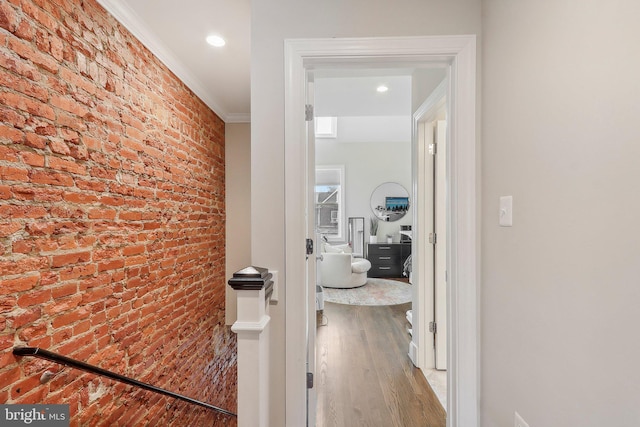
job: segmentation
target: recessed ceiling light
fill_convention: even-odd
[[[383,93],[387,91],[388,91],[388,87],[385,85],[381,85],[376,88],[377,92]]]
[[[226,41],[221,37],[217,35],[208,35],[206,39],[207,43],[215,47],[221,47],[225,45]]]

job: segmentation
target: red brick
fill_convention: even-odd
[[[55,188],[49,187],[40,188],[23,186],[14,186],[12,190],[15,199],[20,200],[27,200],[43,202],[53,202],[62,200],[62,191]]]
[[[6,92],[0,92],[0,103],[4,103],[6,105],[11,105],[23,111],[25,111],[36,116],[46,118],[51,120],[55,120],[55,114],[52,108],[48,104],[34,100],[19,94]]]
[[[138,221],[142,219],[142,212],[128,211],[123,211],[119,213],[119,218],[122,220],[128,221],[129,220],[134,221]]]
[[[85,265],[77,266],[67,269],[60,271],[60,280],[64,281],[93,275],[97,270],[96,264],[89,264]]]
[[[51,207],[49,213],[51,217],[58,218],[67,218],[76,220],[79,219],[84,218],[85,214],[84,209],[70,205],[56,205]]]
[[[76,187],[82,190],[85,190],[98,192],[102,192],[106,190],[107,186],[105,183],[98,181],[90,181],[78,178],[75,182],[76,183]]]
[[[70,309],[77,307],[82,297],[79,295],[72,295],[74,296],[59,299],[52,303],[44,306],[44,313],[51,315],[56,315],[60,313],[64,312]]]
[[[37,50],[29,43],[18,39],[9,39],[9,48],[11,49],[23,58],[28,59],[37,65],[54,74],[58,72],[59,64],[52,57]]]
[[[15,340],[14,337],[14,333],[15,332],[12,331],[8,332],[4,332],[0,333],[0,350],[4,350],[13,346]],[[4,384],[1,382],[0,380],[0,384]]]
[[[92,334],[87,334],[75,337],[64,344],[57,349],[61,354],[68,355],[73,358],[74,356],[79,354],[80,350],[87,346],[92,345],[95,347],[95,345]],[[92,350],[91,353],[95,352],[95,350]]]
[[[131,256],[125,259],[125,264],[128,268],[130,266],[143,264],[147,261],[148,257],[143,255],[140,255],[136,256]]]
[[[18,231],[22,230],[23,226],[20,222],[3,222],[5,223],[0,223],[0,238],[6,237]]]
[[[14,241],[12,245],[12,251],[14,254],[19,253],[26,254],[30,253],[33,249],[35,245],[34,245],[33,241],[27,240],[20,240],[18,241]]]
[[[48,141],[46,138],[34,133],[27,133],[23,142],[27,146],[38,149],[44,149],[47,145]]]
[[[5,87],[9,87],[13,90],[20,93],[37,99],[42,102],[46,102],[48,98],[48,91],[43,87],[30,80],[4,72],[0,69],[0,86]]]
[[[29,326],[21,329],[18,333],[18,337],[23,341],[28,342],[33,339],[45,336],[47,333],[47,326],[44,324],[34,324],[36,325]]]
[[[2,2],[0,5],[0,27],[1,27],[12,33],[16,31],[18,24],[18,19],[15,11],[11,5],[6,2]]]
[[[100,263],[98,265],[98,270],[99,272],[118,269],[123,268],[125,264],[125,260],[111,260],[111,261]]]
[[[29,323],[31,323],[39,319],[41,315],[41,311],[40,307],[32,307],[26,311],[21,313],[13,318],[13,328],[19,328]]]
[[[81,308],[62,314],[58,316],[53,320],[52,325],[55,328],[60,328],[77,322],[84,319],[87,319],[89,315],[89,311],[85,308]]]
[[[75,335],[79,335],[89,331],[91,327],[91,322],[88,320],[83,320],[85,321],[80,321],[73,326],[73,334]]]
[[[63,297],[73,295],[78,292],[78,285],[75,283],[62,284],[62,285],[51,288],[52,299],[57,300]]]
[[[10,187],[5,185],[0,185],[0,200],[5,200],[10,199],[12,195]],[[2,226],[0,224],[0,237],[2,237],[2,232],[1,228]]]
[[[51,291],[48,289],[41,290],[33,291],[20,295],[17,300],[18,307],[25,308],[30,307],[35,305],[39,305],[51,300]]]
[[[18,156],[17,149],[10,146],[8,146],[0,145],[0,160],[2,160],[10,162],[17,162],[18,160]],[[2,129],[4,128],[0,127],[0,131],[4,130]]]
[[[6,218],[40,218],[45,217],[47,213],[46,209],[40,206],[16,205],[5,205],[0,207],[0,216],[4,216]]]
[[[38,404],[42,402],[47,393],[46,387],[37,387],[31,392],[23,396],[12,396],[15,403],[20,404]]]
[[[74,185],[74,181],[72,177],[67,174],[59,173],[50,171],[38,170],[32,170],[30,176],[32,182],[38,184],[54,185],[59,186],[70,187]]]
[[[30,166],[40,167],[44,167],[45,161],[44,156],[33,152],[23,151],[20,155],[24,163]]]
[[[81,145],[70,145],[70,156],[78,160],[87,160],[88,158],[88,151],[86,147]]]
[[[91,209],[88,213],[88,217],[91,219],[115,219],[116,215],[116,211],[112,209]]]
[[[69,146],[62,140],[57,139],[53,139],[49,141],[49,146],[52,152],[55,153],[65,155],[69,155],[71,151],[70,150]]]
[[[0,280],[1,285],[0,288],[0,295],[9,295],[9,294],[21,292],[29,290],[36,286],[40,278],[40,274],[32,275],[10,279],[6,279]]]
[[[65,201],[76,203],[93,203],[97,201],[98,197],[92,194],[80,193],[65,193],[63,197]]]
[[[52,258],[52,267],[59,267],[64,266],[70,264],[82,263],[90,261],[91,257],[91,253],[87,251],[83,252],[79,252],[71,253],[60,255],[54,255]]]
[[[49,156],[48,159],[48,165],[50,168],[63,171],[81,175],[87,175],[87,171],[85,166],[77,163],[77,162],[57,157]]]
[[[16,366],[10,369],[0,373],[0,385],[5,386],[9,384],[12,384],[19,380],[21,376],[20,368]]]
[[[57,96],[53,96],[50,100],[51,105],[80,117],[83,117],[88,111],[86,107],[74,100],[65,97]]]
[[[29,182],[29,170],[24,168],[15,167],[7,166],[2,166],[0,169],[0,179],[4,181],[16,181]]]
[[[5,296],[4,298],[0,299],[0,313],[6,313],[11,311],[14,309],[17,302],[16,298],[13,296]]]
[[[122,253],[124,256],[128,256],[133,255],[144,253],[146,249],[144,245],[138,245],[134,246],[128,246],[123,248]]]
[[[100,202],[104,205],[115,206],[122,206],[126,203],[125,199],[121,197],[104,196],[99,198]],[[119,214],[120,219],[122,219],[122,213]]]

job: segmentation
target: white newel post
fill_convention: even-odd
[[[268,427],[269,423],[268,375],[269,365],[269,353],[268,349],[269,335],[269,325],[270,318],[268,314],[269,301],[273,290],[272,274],[265,268],[257,267],[248,267],[235,273],[228,283],[231,287],[237,291],[237,320],[230,329],[237,334],[238,355],[237,359],[238,369],[238,427]]]

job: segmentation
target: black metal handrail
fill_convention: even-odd
[[[92,373],[107,377],[120,382],[147,390],[191,403],[230,416],[237,417],[237,414],[204,402],[176,393],[118,374],[112,372],[74,359],[36,347],[14,347],[13,354],[17,356],[32,356],[44,359]]]

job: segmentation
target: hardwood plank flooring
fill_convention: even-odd
[[[325,303],[324,312],[326,326],[317,326],[317,337],[317,427],[344,427],[359,426],[382,427],[446,427],[446,413],[422,373],[413,366],[407,355],[410,338],[406,330],[405,312],[411,307],[410,303],[392,306],[357,306],[329,303]]]

